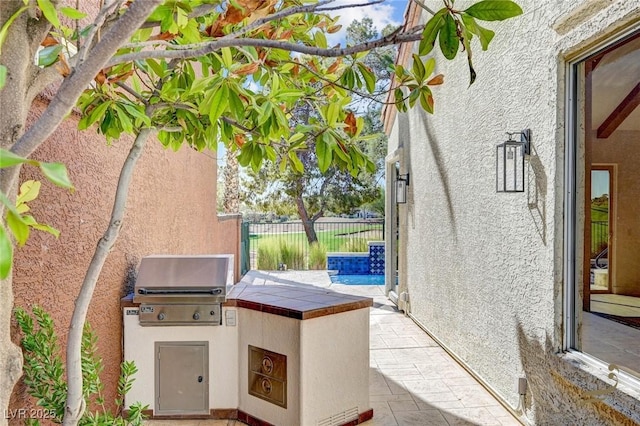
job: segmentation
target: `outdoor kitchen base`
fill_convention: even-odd
[[[364,422],[373,416],[369,400],[369,308],[373,304],[370,298],[339,294],[322,289],[274,285],[268,286],[237,285],[231,287],[222,306],[222,325],[189,325],[145,326],[139,322],[140,307],[130,297],[123,299],[124,339],[124,358],[135,362],[138,369],[132,388],[125,398],[125,406],[138,402],[148,406],[148,414],[153,418],[173,419],[196,418],[229,418],[256,425],[314,425],[331,426],[354,425]],[[158,383],[163,374],[176,385],[172,390],[170,385],[165,392],[176,399],[165,401]],[[192,392],[193,397],[181,398],[184,392]],[[158,347],[165,348],[166,354],[158,354]],[[183,357],[191,359],[188,363],[182,362]]]

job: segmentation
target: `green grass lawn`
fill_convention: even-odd
[[[592,204],[591,209],[591,256],[594,257],[607,246],[609,229],[608,230],[609,210],[608,205],[596,205]]]
[[[374,225],[360,225],[352,227],[347,227],[325,231],[317,231],[318,241],[325,246],[328,252],[340,251],[342,245],[350,238],[364,238],[369,241],[383,240],[381,223]],[[300,245],[306,252],[308,248],[307,238],[305,232],[286,232],[288,233],[251,234],[251,249],[256,251],[258,246],[261,242],[277,240],[284,240],[291,244]],[[370,233],[365,231],[378,231]]]

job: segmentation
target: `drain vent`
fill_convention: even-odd
[[[358,419],[358,407],[354,407],[333,415],[324,419],[318,421],[317,426],[340,426],[348,423],[354,420]]]

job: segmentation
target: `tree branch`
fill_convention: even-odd
[[[124,0],[117,0],[119,1],[108,2],[102,7],[91,26],[91,29],[82,45],[80,45],[80,40],[78,43],[77,66],[81,66],[84,61],[89,50],[93,43],[93,39],[100,29],[109,15],[119,8],[121,4]]]
[[[120,55],[115,57],[108,62],[105,66],[111,66],[126,62],[149,59],[188,59],[206,55],[224,47],[253,47],[272,48],[316,56],[325,57],[336,57],[347,56],[381,47],[395,44],[415,42],[421,39],[422,35],[413,33],[403,33],[389,37],[385,37],[372,41],[348,47],[334,48],[321,48],[291,43],[284,41],[246,38],[238,39],[219,39],[211,42],[201,43],[201,47],[187,50],[170,50],[142,51]]]
[[[426,5],[422,0],[413,0],[417,5],[432,15],[435,15],[435,12],[427,6]]]

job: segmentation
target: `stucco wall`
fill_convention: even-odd
[[[471,87],[464,52],[451,63],[438,55],[436,72],[445,74],[445,84],[435,89],[435,116],[430,116],[418,109],[397,116],[391,133],[391,148],[404,143],[405,164],[411,175],[408,203],[402,207],[401,236],[407,242],[404,267],[412,316],[513,407],[517,406],[516,378],[528,377],[527,412],[530,420],[538,424],[619,424],[625,416],[640,421],[631,392],[619,397],[614,411],[610,405],[585,403],[580,392],[596,383],[580,364],[555,355],[563,350],[563,277],[564,85],[564,58],[595,42],[631,20],[638,20],[638,6],[623,2],[588,2],[543,0],[535,2],[520,1],[525,15],[496,25],[486,25],[497,30],[488,52],[483,52],[475,40],[474,65],[479,77]],[[527,128],[532,128],[532,153],[526,162],[525,193],[508,194],[495,192],[495,146],[507,139],[505,133]],[[567,28],[552,27],[566,19],[572,22]]]
[[[150,139],[135,171],[121,235],[103,268],[87,318],[98,335],[98,346],[105,365],[103,376],[106,402],[112,405],[121,359],[122,320],[119,303],[126,286],[131,286],[141,257],[151,254],[189,254],[238,253],[238,218],[219,223],[216,214],[216,153],[200,153],[186,146],[177,152],[163,149],[158,140]],[[60,239],[41,232],[34,232],[26,245],[17,250],[14,272],[15,305],[27,308],[37,304],[53,315],[60,338],[59,343],[64,348],[74,302],[96,244],[108,224],[118,175],[131,143],[132,138],[122,138],[108,146],[103,137],[90,130],[78,133],[76,116],[65,121],[51,138],[34,154],[33,159],[65,162],[76,189],[74,194],[49,184],[34,168],[24,167],[20,181],[35,178],[43,181],[40,198],[30,203],[33,215],[40,221],[51,225],[61,231]],[[13,396],[12,408],[25,407],[26,400],[23,387],[18,386]],[[37,116],[44,109],[44,102],[34,105],[33,115]],[[14,340],[19,340],[14,328]]]
[[[640,283],[637,279],[640,275],[640,257],[638,253],[640,245],[640,228],[637,221],[640,216],[640,185],[638,185],[640,174],[640,152],[637,148],[640,138],[640,132],[634,131],[622,131],[618,130],[606,139],[596,139],[593,134],[592,157],[592,163],[616,165],[615,171],[613,201],[614,212],[612,251],[612,291],[617,294],[640,296]]]

